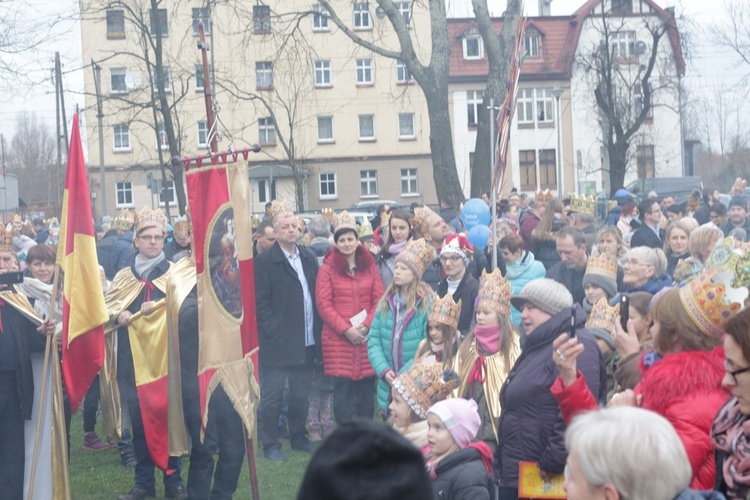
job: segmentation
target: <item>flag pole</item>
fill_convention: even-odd
[[[207,53],[210,48],[205,38],[205,28],[203,22],[200,22],[198,26],[200,40],[198,47],[201,52],[202,58],[202,66],[204,78],[204,93],[208,128],[209,128],[207,140],[210,146],[209,157],[213,163],[219,160],[218,152],[216,120],[213,107],[213,92],[211,84],[211,73],[209,68],[208,55]],[[246,451],[251,488],[252,495],[254,500],[260,500],[257,475],[255,455],[254,440],[252,435],[246,435]],[[243,155],[246,159],[249,151],[260,152],[260,146],[254,145],[248,152],[243,151]],[[223,154],[223,159],[226,163],[227,154]],[[236,152],[233,159],[236,161]],[[200,166],[200,161],[195,162]],[[190,158],[186,159],[189,163]]]

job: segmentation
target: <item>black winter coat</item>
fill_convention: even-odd
[[[198,377],[199,325],[197,291],[196,285],[185,298],[180,308],[178,324],[182,395],[186,399],[199,399]]]
[[[458,324],[458,329],[462,338],[469,333],[473,319],[474,313],[474,303],[479,291],[479,282],[471,273],[467,271],[452,296],[455,302],[462,301]],[[437,292],[439,297],[444,297],[448,292],[448,283],[447,278],[439,283]]]
[[[111,250],[109,265],[109,270],[105,267],[105,275],[109,277],[111,273],[112,277],[122,269],[132,265],[135,257],[135,252],[133,243],[134,235],[134,231],[129,231],[120,235],[114,243]]]
[[[117,333],[118,337],[117,360],[117,379],[121,396],[125,399],[132,399],[137,398],[135,382],[134,367],[132,353],[129,338],[128,327],[119,327]],[[155,287],[151,290],[145,287],[130,305],[127,310],[134,314],[140,311],[143,303],[149,301],[157,302],[166,296],[162,291]],[[164,258],[150,273],[147,279],[152,282],[167,272],[170,267],[170,262]],[[142,279],[134,269],[134,260],[130,270],[137,279]]]
[[[469,447],[457,451],[449,455],[439,462],[435,470],[436,478],[433,482],[434,498],[441,500],[489,500],[494,499],[494,485],[491,477],[487,472],[481,459],[480,454],[476,448]]]
[[[570,310],[566,309],[552,317],[529,334],[522,345],[522,352],[509,374],[500,392],[502,412],[499,423],[499,445],[495,452],[495,475],[501,487],[518,488],[519,462],[524,461],[537,462],[542,470],[555,474],[563,473],[567,456],[564,444],[565,425],[557,402],[549,390],[559,374],[552,357],[552,342],[561,334],[568,331],[570,322]],[[576,318],[578,339],[586,348],[577,360],[578,370],[582,372],[588,388],[602,405],[606,403],[607,389],[606,367],[595,338],[585,327],[586,316],[581,308],[577,307]]]
[[[111,281],[116,273],[113,266],[111,265],[112,249],[115,242],[118,238],[117,231],[114,229],[110,229],[105,235],[96,245],[97,256],[99,264],[103,267],[107,279]]]
[[[657,236],[653,229],[645,224],[641,224],[635,231],[631,239],[630,247],[635,248],[639,246],[644,246],[652,248],[664,248],[665,233],[664,229],[659,228],[659,236]]]
[[[32,416],[32,407],[34,399],[34,384],[30,352],[44,352],[46,344],[46,337],[35,330],[38,327],[22,314],[10,305],[0,305],[2,328],[0,335],[12,335],[15,342],[17,361],[16,373],[17,395],[20,402],[22,415],[25,420],[30,420]]]
[[[277,241],[271,248],[254,259],[255,277],[255,285],[260,362],[273,366],[297,366],[306,364],[304,297],[302,287],[296,272],[288,260]],[[316,295],[315,288],[318,266],[316,257],[306,249],[298,247],[313,306],[313,331],[318,359],[322,359],[320,354],[322,323],[316,307]]]

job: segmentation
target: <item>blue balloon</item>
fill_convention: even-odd
[[[490,211],[488,206],[482,199],[474,198],[467,201],[464,205],[462,212],[462,221],[465,227],[469,230],[478,225],[489,225],[491,217]]]
[[[490,235],[490,228],[485,225],[477,225],[469,231],[467,238],[470,243],[478,250],[484,250],[488,243]]]

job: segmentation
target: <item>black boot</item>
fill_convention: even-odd
[[[151,492],[136,486],[133,487],[128,494],[118,496],[116,500],[139,500],[147,498],[155,498],[155,492],[151,491]]]

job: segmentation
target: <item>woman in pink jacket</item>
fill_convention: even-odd
[[[359,245],[355,220],[346,211],[334,217],[334,239],[336,246],[326,256],[317,276],[316,287],[316,303],[323,322],[322,339],[322,351],[325,376],[334,377],[333,409],[338,425],[355,418],[373,419],[375,399],[375,375],[368,358],[367,347],[367,335],[379,300],[384,293],[382,281],[372,256],[363,246]]]

